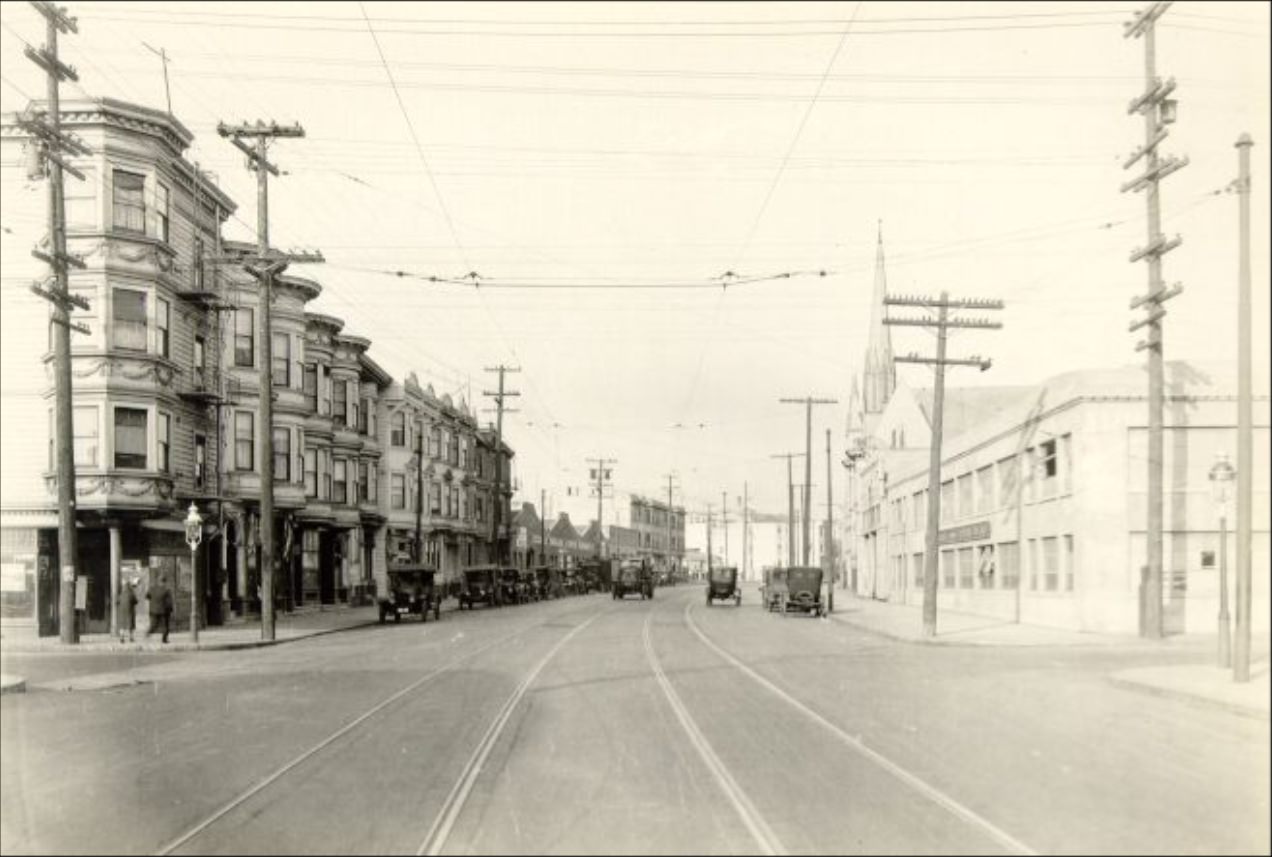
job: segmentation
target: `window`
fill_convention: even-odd
[[[205,282],[204,259],[204,246],[202,238],[194,236],[192,250],[192,284],[195,289],[203,289]]]
[[[358,485],[359,489],[358,496],[359,501],[365,503],[370,501],[369,486],[369,464],[365,461],[360,461],[358,465]]]
[[[959,515],[964,517],[973,514],[975,509],[974,500],[974,490],[973,475],[969,473],[957,478],[958,505]]]
[[[194,437],[194,484],[196,488],[204,488],[206,481],[207,447],[206,436],[197,434]]]
[[[994,489],[993,468],[991,464],[976,471],[977,485],[976,509],[979,514],[991,511],[995,508],[994,497]]]
[[[469,444],[467,439],[460,445],[460,453],[459,466],[464,469],[467,469],[469,456]]]
[[[157,227],[156,237],[165,242],[169,241],[170,210],[169,203],[169,189],[162,184],[156,183],[156,205]]]
[[[349,413],[347,424],[351,430],[359,430],[360,422],[358,390],[356,382],[348,381],[346,383],[348,388],[347,395],[348,409]]]
[[[959,577],[958,586],[962,589],[973,589],[975,585],[975,550],[971,547],[966,547],[958,550],[958,563]]]
[[[999,478],[999,502],[1004,506],[1016,504],[1021,499],[1019,479],[1019,459],[1015,456],[1002,459],[997,462]]]
[[[332,484],[332,460],[330,450],[325,449],[320,451],[320,499],[325,500],[331,500]]]
[[[365,397],[361,399],[361,407],[358,413],[357,430],[362,435],[367,435],[371,433],[369,429],[368,414],[370,406],[370,400]]]
[[[920,491],[913,494],[912,499],[913,509],[912,520],[916,529],[923,529],[926,525],[926,491]]]
[[[955,572],[956,558],[954,550],[949,549],[940,551],[940,567],[943,587],[949,589],[954,588],[955,582]]]
[[[406,443],[405,436],[405,414],[400,411],[393,414],[391,420],[391,446],[396,447],[405,447]]]
[[[1041,444],[1039,448],[1038,469],[1038,475],[1041,482],[1042,496],[1046,497],[1055,496],[1058,481],[1057,443],[1054,438]]]
[[[318,408],[317,399],[317,364],[305,364],[303,370],[303,393],[307,409],[311,413],[317,413]]]
[[[148,412],[144,409],[117,407],[114,412],[114,467],[122,469],[145,469],[147,465],[147,432]]]
[[[1070,592],[1074,591],[1075,568],[1074,545],[1073,535],[1063,535],[1064,549],[1063,565],[1064,579],[1064,591]]]
[[[158,468],[160,472],[169,473],[171,461],[170,448],[171,450],[170,440],[171,418],[169,414],[159,413],[157,420],[157,436]]]
[[[956,511],[954,507],[955,499],[955,484],[953,480],[941,484],[941,501],[940,520],[943,523],[954,519],[956,515]]]
[[[290,368],[291,364],[290,353],[290,338],[287,334],[276,332],[272,334],[271,365],[272,384],[277,387],[290,388]]]
[[[113,173],[113,226],[115,231],[145,234],[144,176],[116,170]]]
[[[400,473],[393,473],[391,476],[391,508],[395,510],[405,509],[405,476]]]
[[[1057,591],[1059,587],[1059,548],[1058,539],[1054,537],[1042,538],[1043,575],[1044,591]]]
[[[168,301],[161,298],[156,298],[156,348],[159,355],[166,358],[170,356],[170,307]]]
[[[247,307],[239,307],[235,313],[235,367],[254,367],[254,309]]]
[[[303,484],[305,439],[304,430],[298,428],[296,431],[295,454],[295,469],[293,472],[293,477],[298,484]]]
[[[995,589],[996,565],[995,549],[993,545],[988,544],[980,546],[977,550],[977,577],[979,582],[978,586],[982,589]]]
[[[368,497],[368,502],[375,504],[379,503],[378,492],[378,467],[374,462],[368,465],[367,478],[365,491]]]
[[[204,377],[204,371],[206,367],[206,343],[205,338],[201,335],[195,335],[194,340],[193,362],[194,376],[194,383],[196,388],[203,389],[207,383]]]
[[[441,433],[439,427],[433,426],[430,432],[429,445],[430,443],[429,455],[434,458],[440,457],[441,451]]]
[[[290,430],[286,428],[274,428],[272,433],[273,437],[273,478],[275,482],[290,482],[291,440]]]
[[[432,483],[430,487],[430,513],[434,515],[440,515],[442,510],[441,493],[441,487],[440,483]]]
[[[146,293],[127,289],[115,288],[112,293],[112,312],[113,332],[112,343],[117,348],[142,351],[147,349]]]
[[[1016,588],[1019,582],[1020,566],[1020,557],[1019,542],[1004,542],[997,545],[997,559],[1001,572],[1001,583],[1003,588],[1010,589]]]
[[[346,424],[347,409],[347,386],[344,380],[332,381],[333,391],[332,418],[334,423],[338,426],[342,426]]]
[[[347,460],[342,458],[338,458],[333,461],[333,490],[332,501],[335,503],[344,504],[348,503],[347,482]]]
[[[924,576],[925,572],[924,563],[924,554],[920,552],[912,554],[912,562],[914,586],[919,587],[924,586]]]
[[[324,416],[332,414],[332,381],[329,367],[320,364],[319,376],[320,380],[321,402],[321,412]]]
[[[97,467],[99,430],[98,421],[98,410],[94,407],[74,407],[73,412],[73,438],[74,464],[78,466]],[[55,465],[51,457],[49,469],[53,469]],[[51,431],[50,436],[51,441],[55,434]]]
[[[1037,539],[1028,539],[1028,554],[1027,559],[1029,567],[1030,589],[1036,591],[1039,587],[1039,560]]]
[[[1061,491],[1066,494],[1072,493],[1072,478],[1071,435],[1066,434],[1061,437],[1061,448],[1059,453],[1060,459],[1060,466],[1062,474],[1062,480]]]
[[[254,471],[254,413],[246,411],[236,411],[234,428],[235,434],[235,464],[236,470],[245,471]]]
[[[318,457],[316,449],[311,448],[304,451],[304,484],[306,497],[313,498],[317,498],[317,463]]]

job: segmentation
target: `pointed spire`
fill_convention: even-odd
[[[871,319],[863,382],[864,392],[864,409],[866,413],[880,413],[895,390],[896,378],[889,327],[884,324],[884,302],[887,292],[886,274],[882,235],[882,222],[880,218],[878,226],[875,272],[871,309]]]

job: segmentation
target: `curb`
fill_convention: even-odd
[[[5,675],[0,678],[0,695],[15,693],[25,693],[26,689],[26,682],[25,678],[15,676]]]
[[[1223,710],[1227,712],[1254,719],[1268,721],[1271,713],[1244,705],[1164,687],[1144,683],[1110,674],[1106,679],[1115,686],[1154,696],[1182,701],[1206,708]]]
[[[829,618],[863,632],[902,642],[918,645],[934,645],[954,647],[981,648],[1120,648],[1136,642],[1135,640],[1100,640],[1061,642],[1046,642],[982,641],[967,639],[954,639],[939,633],[932,639],[919,638],[903,635],[858,623],[837,613],[830,614]],[[965,632],[947,632],[945,634]]]
[[[96,644],[90,648],[55,644],[50,646],[26,646],[20,643],[8,643],[4,647],[7,652],[18,654],[72,653],[81,654],[132,653],[140,652],[151,653],[163,653],[205,651],[231,651],[274,646],[325,635],[378,625],[375,619],[337,628],[327,628],[266,640],[262,639],[224,642],[194,643],[186,641],[176,641],[166,644],[158,643],[152,648],[140,648],[138,643],[122,643]]]

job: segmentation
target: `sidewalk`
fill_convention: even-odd
[[[939,611],[936,637],[926,639],[922,633],[922,607],[915,605],[906,605],[861,598],[837,592],[835,612],[829,617],[833,620],[894,639],[940,645],[995,646],[1121,646],[1142,641],[1139,637],[1130,635],[1096,634],[1015,623],[1009,620],[959,612],[944,608]]]
[[[1149,642],[1137,636],[1089,633],[1011,623],[1001,619],[942,609],[938,616],[938,634],[930,640],[922,636],[922,607],[875,601],[837,593],[837,605],[832,620],[893,639],[939,645],[992,646],[1080,646],[1113,648],[1149,647],[1169,657],[1181,655],[1184,647],[1195,648],[1196,642],[1181,637]],[[1267,645],[1265,641],[1257,646],[1249,683],[1234,683],[1231,670],[1208,664],[1178,663],[1117,670],[1108,674],[1109,681],[1118,686],[1154,695],[1178,698],[1252,717],[1269,718],[1272,701]]]
[[[189,630],[174,630],[169,635],[169,642],[165,644],[158,633],[147,638],[141,632],[135,633],[135,642],[119,642],[119,637],[101,633],[81,635],[78,644],[65,644],[57,637],[2,638],[0,648],[7,653],[60,652],[64,653],[123,652],[177,652],[239,649],[273,645],[377,623],[379,609],[375,606],[331,606],[318,611],[295,614],[277,614],[275,622],[275,640],[262,640],[259,618],[235,624],[200,628],[198,643],[191,642]]]

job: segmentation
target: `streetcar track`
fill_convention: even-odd
[[[434,855],[439,854],[446,843],[474,785],[485,763],[517,706],[541,671],[572,638],[602,615],[614,611],[610,610],[595,614],[576,626],[556,643],[540,660],[506,701],[467,761],[458,779],[448,795],[416,853]]]
[[[843,743],[931,801],[986,835],[1011,852],[1024,855],[1037,855],[1036,851],[977,813],[867,745],[859,738],[851,735],[716,644],[700,629],[691,616],[692,602],[688,602],[682,614],[685,623],[704,645],[762,686],[805,715],[828,730]]]
[[[462,654],[431,670],[421,677],[387,697],[312,747],[283,765],[222,806],[203,820],[157,850],[156,855],[167,855],[191,841],[223,818],[290,772],[355,729],[369,719],[402,698],[462,664],[522,634],[543,627],[543,623],[533,623],[492,640],[469,652]],[[588,624],[601,614],[597,614],[583,624]]]
[[[645,620],[642,632],[644,645],[649,662],[658,683],[691,743],[732,805],[743,824],[763,853],[774,855],[785,855],[787,851],[757,808],[730,773],[725,765],[711,747],[665,674],[653,648],[649,631],[653,614],[651,610]]]

